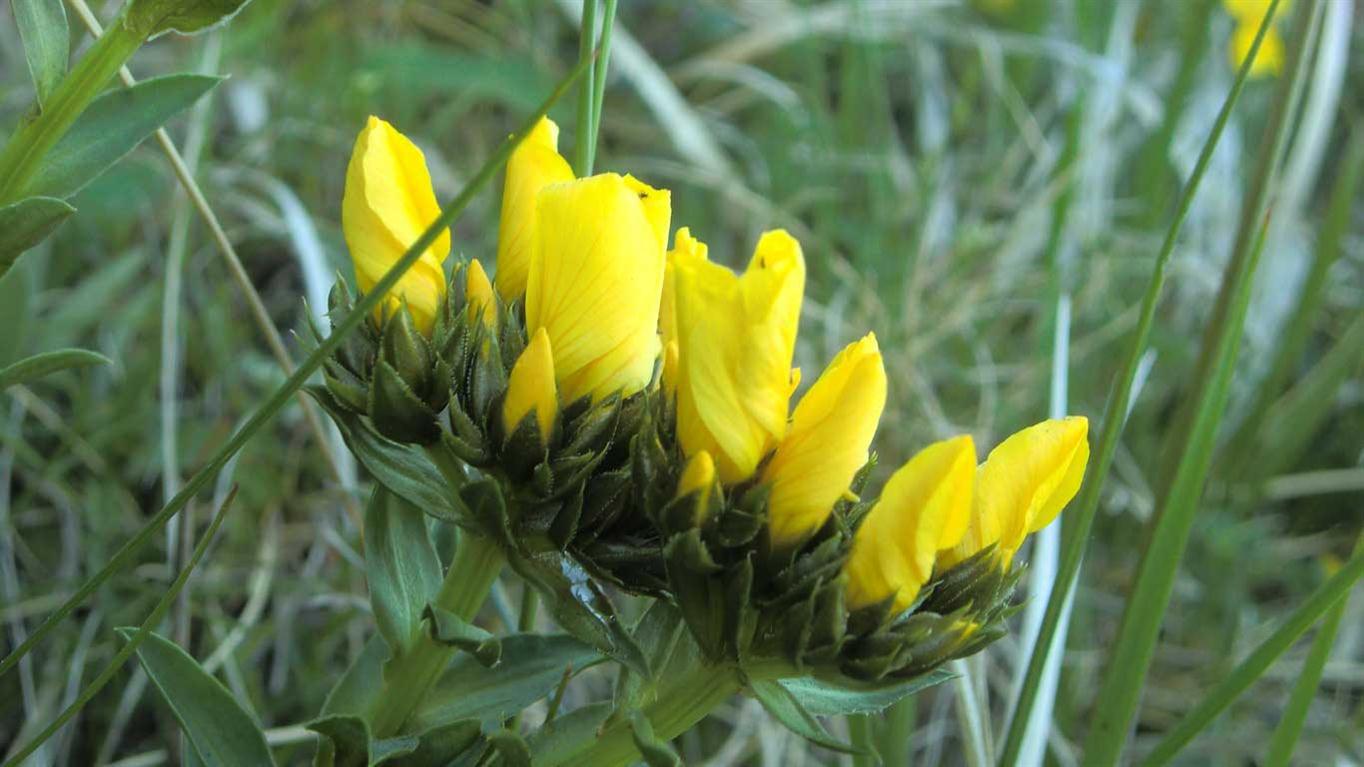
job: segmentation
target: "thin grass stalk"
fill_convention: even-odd
[[[585,72],[585,62],[579,62],[515,134],[508,138],[451,202],[369,292],[360,297],[353,309],[247,421],[201,470],[195,473],[178,494],[149,520],[137,534],[120,548],[97,574],[86,581],[21,644],[0,662],[0,677],[6,673],[52,631],[112,575],[125,567],[142,547],[192,498],[211,481],[229,460],[296,394],[323,362],[384,298],[420,256],[494,177],[510,155],[548,111]]]
[[[1345,153],[1345,158],[1333,188],[1327,213],[1309,271],[1281,338],[1275,346],[1271,363],[1258,385],[1245,418],[1227,443],[1234,452],[1228,459],[1234,470],[1248,468],[1244,463],[1250,456],[1250,448],[1264,424],[1265,416],[1270,407],[1281,394],[1303,356],[1325,297],[1330,271],[1343,252],[1342,243],[1350,225],[1351,210],[1364,175],[1364,134],[1356,133],[1352,137]]]
[[[1322,12],[1320,2],[1308,3],[1298,21],[1286,76],[1277,98],[1252,191],[1241,223],[1253,226],[1253,236],[1241,237],[1226,268],[1219,303],[1225,310],[1215,314],[1206,336],[1204,354],[1211,363],[1195,381],[1193,419],[1171,444],[1178,461],[1171,482],[1159,497],[1151,537],[1140,561],[1131,597],[1125,608],[1119,634],[1109,658],[1084,756],[1086,765],[1115,765],[1123,751],[1142,689],[1215,448],[1217,431],[1226,406],[1254,278],[1269,222],[1269,199],[1288,132],[1289,119],[1303,86],[1307,50]],[[1273,5],[1266,18],[1273,18]]]
[[[1224,679],[1213,688],[1157,745],[1141,763],[1145,767],[1157,767],[1168,763],[1211,722],[1255,682],[1313,625],[1335,606],[1343,607],[1350,589],[1364,574],[1364,547],[1358,546],[1349,562],[1319,588],[1267,639],[1261,644]]]
[[[17,767],[30,755],[77,714],[86,703],[108,684],[156,626],[161,623],[170,607],[209,547],[236,495],[235,486],[221,505],[188,561],[136,632],[118,652],[106,667],[49,726],[23,747],[14,753],[3,767]]]
[[[970,767],[984,767],[992,763],[991,749],[988,737],[989,716],[988,707],[978,694],[973,672],[968,659],[951,661],[951,669],[957,676],[952,680],[955,706],[960,726],[959,731],[966,762]]]
[[[1341,598],[1327,614],[1313,641],[1310,651],[1299,673],[1287,703],[1271,739],[1264,767],[1288,767],[1313,701],[1316,697],[1324,669],[1331,653],[1349,602],[1349,598]],[[1364,533],[1360,534],[1354,549],[1355,556],[1364,551]]]
[[[594,44],[596,37],[596,16],[598,0],[583,0],[579,42],[579,67],[586,63],[586,77],[580,89],[576,120],[576,129],[573,166],[576,173],[580,178],[591,174],[591,151],[590,146],[593,136],[593,119],[594,85],[597,66],[594,56]]]
[[[611,40],[618,0],[605,0],[598,52],[592,75],[592,121],[587,150],[586,171],[589,175],[594,168],[603,110],[604,92],[608,75]]]
[[[1013,715],[1000,755],[1000,765],[1009,765],[1017,760],[1047,662],[1047,652],[1037,652],[1035,648],[1049,648],[1055,640],[1065,608],[1073,595],[1080,567],[1107,476],[1111,468],[1120,435],[1132,402],[1135,381],[1143,364],[1169,262],[1186,218],[1219,142],[1248,79],[1250,66],[1269,27],[1267,18],[1262,25],[1205,142],[1184,190],[1155,262],[1141,305],[1138,323],[1131,337],[1123,363],[1105,407],[1094,459],[1085,479],[1076,508],[1063,516],[1062,555],[1058,570],[1057,585],[1051,592],[1033,653],[1030,657]]]
[[[882,764],[897,767],[910,767],[917,712],[918,696],[911,695],[900,700],[885,710],[879,730],[875,733],[876,753]]]
[[[158,128],[153,135],[193,206],[207,227],[234,280],[246,301],[253,321],[265,339],[270,352],[286,376],[293,374],[294,365],[278,331],[226,233],[172,139],[163,128]],[[345,474],[339,462],[343,460],[333,448],[316,407],[304,394],[299,394],[298,402],[308,425],[334,479],[339,485],[345,485]],[[104,28],[84,0],[66,0],[69,5],[93,36],[102,37]],[[360,508],[353,497],[343,493],[342,504],[357,530],[363,528]],[[129,88],[138,82],[125,65],[119,69],[118,76]]]

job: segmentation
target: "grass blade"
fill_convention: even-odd
[[[1352,559],[1323,585],[1278,629],[1203,698],[1199,703],[1153,750],[1141,764],[1145,767],[1155,767],[1166,764],[1219,714],[1266,672],[1306,631],[1334,606],[1343,606],[1349,590],[1364,573],[1364,547],[1357,547]]]
[[[21,763],[64,725],[119,672],[121,668],[163,619],[167,611],[187,582],[189,577],[212,541],[235,497],[236,490],[235,486],[222,504],[186,563],[174,581],[136,632],[129,637],[127,643],[115,655],[108,665],[53,722],[31,741],[13,754],[3,767],[15,767]]]
[[[596,36],[596,13],[599,0],[584,0],[582,8],[579,44],[579,65],[586,63],[586,78],[579,93],[573,166],[576,174],[580,177],[591,175],[591,144],[593,137],[593,102],[596,67],[594,56],[594,43]]]
[[[299,390],[347,335],[362,322],[443,230],[458,216],[497,173],[515,148],[538,122],[584,72],[586,62],[580,61],[514,135],[510,136],[439,216],[375,285],[371,291],[362,296],[353,309],[217,453],[138,533],[118,550],[100,572],[86,581],[19,646],[0,662],[0,677],[8,671],[110,577],[128,564],[140,548],[196,495],[222,468]]]
[[[1140,561],[1133,590],[1125,608],[1117,641],[1112,650],[1085,749],[1084,765],[1113,765],[1119,761],[1139,699],[1212,458],[1218,428],[1226,406],[1254,276],[1268,225],[1269,198],[1287,137],[1290,117],[1303,86],[1307,45],[1320,18],[1321,2],[1308,3],[1298,21],[1290,62],[1276,100],[1252,189],[1245,205],[1236,244],[1223,277],[1218,303],[1204,339],[1201,355],[1208,363],[1200,366],[1189,401],[1194,403],[1187,427],[1177,432],[1168,452],[1177,457],[1172,478],[1159,497],[1152,534]],[[1279,2],[1275,0],[1261,26],[1262,35]]]
[[[1076,509],[1067,514],[1062,543],[1062,554],[1057,576],[1028,665],[1000,755],[1000,764],[1010,764],[1018,758],[1046,668],[1048,650],[1055,640],[1065,607],[1072,596],[1104,484],[1112,465],[1120,434],[1130,408],[1135,381],[1148,345],[1169,262],[1192,203],[1235,106],[1248,79],[1250,65],[1268,27],[1267,22],[1260,29],[1251,50],[1220,110],[1182,194],[1174,216],[1154,265],[1152,275],[1142,300],[1138,324],[1131,337],[1123,365],[1106,404],[1094,459],[1084,483]]]

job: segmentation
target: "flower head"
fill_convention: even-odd
[[[670,194],[665,190],[652,189],[631,177],[603,174],[584,179],[548,185],[538,195],[535,244],[526,297],[526,322],[529,333],[543,328],[551,341],[558,384],[566,402],[589,396],[594,402],[615,393],[634,394],[649,385],[660,349],[657,327],[670,213]]]
[[[355,269],[357,282],[362,293],[370,290],[440,214],[422,151],[384,120],[371,116],[357,139],[347,171],[342,207],[343,230]],[[450,235],[444,230],[397,283],[375,314],[378,321],[401,310],[405,303],[417,327],[422,333],[429,333],[447,286],[442,265],[450,250]]]
[[[956,545],[964,535],[971,511],[976,458],[974,445],[969,434],[929,445],[896,471],[887,483],[880,497],[855,534],[852,551],[846,564],[848,605],[854,610],[892,597],[896,613],[912,605],[923,584],[930,580],[938,550]]]
[[[526,293],[531,261],[533,256],[536,208],[539,192],[550,184],[572,180],[574,176],[570,165],[557,151],[558,126],[545,116],[512,154],[507,163],[499,226],[496,287],[504,300],[511,301]]]
[[[853,476],[868,461],[868,451],[886,400],[887,382],[880,351],[873,333],[841,350],[798,404],[786,433],[763,472],[763,480],[771,484],[768,511],[772,544],[782,547],[794,544],[823,525],[837,500],[848,492]]]
[[[679,346],[677,385],[678,439],[688,456],[704,449],[713,455],[722,482],[735,483],[752,475],[761,460],[785,436],[790,395],[799,379],[791,367],[804,284],[805,266],[799,243],[783,230],[764,233],[743,276],[707,260],[704,247],[686,237],[672,253],[676,320],[674,327]]]

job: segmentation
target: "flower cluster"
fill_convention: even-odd
[[[372,439],[351,441],[357,452],[381,450],[372,443],[420,446],[453,487],[457,520],[506,548],[510,562],[534,584],[554,590],[552,579],[533,565],[560,551],[595,580],[673,601],[706,655],[739,663],[759,657],[871,681],[919,675],[948,659],[975,651],[1001,634],[1018,551],[1026,536],[1050,523],[1078,490],[1089,455],[1084,418],[1047,421],[1009,436],[980,463],[969,435],[929,445],[892,474],[877,498],[862,498],[876,458],[869,452],[887,398],[887,378],[876,338],[871,333],[842,349],[791,408],[802,377],[792,366],[806,278],[801,244],[782,229],[762,234],[742,275],[709,260],[706,245],[686,228],[677,229],[670,249],[670,194],[614,172],[578,179],[557,150],[557,127],[545,118],[513,154],[507,167],[494,278],[477,259],[444,274],[451,238],[443,232],[385,300],[372,323],[328,361],[326,379],[333,416],[373,431]],[[389,125],[373,117],[358,139],[347,177],[342,223],[361,291],[369,289],[438,214],[421,151]],[[334,292],[334,311],[349,311],[349,293]],[[581,579],[559,593],[583,594]]]

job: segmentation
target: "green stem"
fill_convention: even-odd
[[[668,741],[684,733],[742,688],[737,668],[727,665],[714,665],[704,662],[686,671],[661,680],[655,699],[643,709],[658,739]],[[545,765],[567,765],[571,767],[624,767],[637,761],[641,755],[635,744],[633,732],[624,711],[617,711],[600,731],[585,733],[577,748],[570,747],[555,754],[546,755]]]
[[[436,643],[429,637],[424,620],[411,644],[410,652],[394,658],[385,666],[384,685],[371,713],[371,726],[375,737],[388,737],[398,733],[416,708],[424,699],[456,650]],[[494,542],[482,536],[466,534],[461,537],[454,559],[432,604],[467,620],[472,620],[485,600],[504,563],[504,555]]]
[[[591,82],[592,86],[591,124],[586,151],[586,159],[583,175],[591,174],[594,168],[604,99],[604,93],[607,76],[612,31],[618,0],[605,0],[599,47],[598,59],[594,62]]]
[[[846,716],[849,733],[849,742],[861,752],[852,755],[852,767],[875,767],[880,761],[876,755],[873,734],[873,724],[870,715],[862,714]]]
[[[107,29],[58,86],[39,115],[30,122],[22,125],[0,153],[0,206],[19,200],[49,150],[59,141],[89,104],[140,46],[145,38],[120,20]]]
[[[591,174],[590,146],[593,136],[593,108],[594,86],[597,64],[593,60],[596,29],[596,20],[597,0],[584,0],[581,21],[579,45],[579,62],[581,67],[586,61],[586,77],[579,93],[573,167],[580,178]]]

